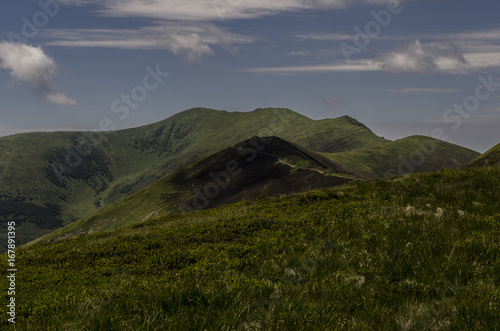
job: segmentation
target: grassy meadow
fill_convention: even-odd
[[[173,215],[151,220],[110,232],[33,245],[17,250],[16,321],[15,327],[3,321],[5,330],[362,330],[367,329],[390,330],[433,330],[500,329],[500,167],[451,170],[365,181],[291,196],[267,197],[183,215]],[[8,287],[6,281],[7,258],[2,254],[0,270],[3,288]]]

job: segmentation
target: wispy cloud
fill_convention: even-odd
[[[224,19],[250,19],[273,15],[283,12],[302,10],[308,7],[303,0],[277,0],[273,1],[257,0],[244,0],[237,3],[229,1],[221,0],[208,1],[204,0],[193,0],[189,1],[181,0],[171,0],[167,1],[157,0],[109,0],[99,2],[95,1],[91,4],[99,4],[101,8],[99,11],[102,15],[120,17],[142,17],[178,21],[214,21]],[[87,2],[83,0],[62,0],[62,3],[69,5],[83,5]]]
[[[398,89],[387,89],[386,91],[388,92],[401,94],[418,93],[423,93],[442,94],[449,94],[458,93],[462,92],[462,90],[454,88],[400,88]]]
[[[431,38],[438,39],[444,39],[458,41],[466,41],[464,40],[473,41],[496,41],[500,40],[500,28],[493,28],[491,29],[480,30],[474,31],[464,31],[451,33],[447,33],[427,34],[425,38],[433,39]]]
[[[294,37],[303,40],[324,41],[337,41],[348,40],[353,38],[353,34],[333,33],[311,33],[307,34],[303,34],[297,35]]]
[[[213,47],[217,45],[234,52],[234,45],[244,44],[253,42],[255,38],[230,33],[226,30],[209,23],[159,23],[154,26],[135,29],[81,29],[47,30],[42,35],[50,40],[47,44],[53,46],[82,47],[98,47],[128,49],[165,49],[176,55],[182,56],[187,62],[193,62],[205,56],[214,54]]]
[[[14,83],[18,81],[23,83],[36,93],[44,96],[47,101],[51,103],[63,105],[75,105],[76,101],[61,92],[53,92],[51,86],[51,81],[57,72],[57,66],[53,59],[46,55],[41,47],[36,47],[23,44],[6,42],[0,42],[0,68],[9,70]]]
[[[344,9],[348,8],[352,6],[363,4],[376,5],[387,5],[389,1],[385,0],[304,0],[303,2],[308,5],[308,7],[316,8],[321,9]],[[413,0],[398,0],[399,3],[406,2],[415,1]]]
[[[332,99],[330,98],[324,98],[323,101],[325,104],[333,108],[334,109],[346,108],[350,108],[350,105],[344,98],[340,97],[336,97]]]
[[[285,53],[287,56],[291,56],[299,58],[302,60],[310,62],[313,61],[319,62],[326,61],[333,58],[337,58],[341,53],[338,49],[332,48],[334,49],[320,49],[298,50]]]
[[[418,39],[413,42],[399,45],[394,50],[381,53],[374,58],[369,58],[352,61],[337,61],[333,64],[315,65],[302,65],[281,67],[259,68],[246,68],[239,71],[248,72],[273,73],[278,74],[282,73],[291,74],[340,71],[350,72],[373,71],[384,71],[392,73],[433,74],[437,73],[454,74],[466,74],[485,69],[500,68],[500,52],[489,52],[465,53],[454,42],[446,41],[439,42],[421,43]]]
[[[387,0],[276,0],[272,1],[264,0],[243,0],[239,1],[217,0],[171,0],[167,1],[159,0],[109,0],[105,1],[83,0],[58,0],[63,4],[76,6],[91,5],[101,6],[100,13],[107,16],[126,17],[142,17],[180,21],[211,21],[225,19],[254,19],[279,14],[285,12],[295,12],[307,10],[329,9],[334,10],[345,9],[354,5],[366,4],[375,5],[387,5]]]
[[[483,44],[489,40],[489,46],[500,47],[490,42],[492,41],[500,41],[500,28],[489,29],[472,31],[465,31],[449,33],[436,32],[430,33],[426,32],[426,33],[413,32],[402,34],[382,34],[369,37],[373,39],[391,41],[403,41],[419,39],[421,41],[451,41],[465,46],[474,43],[474,45]],[[294,35],[296,39],[323,41],[335,41],[352,40],[355,36],[355,31],[351,33],[312,32],[307,34]]]
[[[353,72],[374,71],[378,71],[382,70],[379,64],[372,61],[357,61],[352,63],[343,63],[320,65],[298,66],[280,67],[258,68],[246,68],[237,71],[242,72],[268,73],[281,74],[306,73],[325,72]]]
[[[383,62],[389,62],[394,59],[396,63],[388,63],[384,69],[399,72],[406,72],[429,73],[435,72],[464,73],[480,69],[500,67],[500,28],[473,31],[465,31],[450,33],[420,33],[416,32],[404,35],[394,34],[381,34],[370,38],[387,42],[403,42],[413,39],[413,43],[406,43],[401,45],[395,50],[383,53],[379,61]],[[355,32],[351,34],[322,32],[312,32],[314,33],[295,35],[298,40],[335,43],[342,41],[352,41],[355,36]]]
[[[348,41],[352,41],[355,36],[355,33],[336,33],[314,32],[312,33],[295,35],[294,38],[305,41],[318,41],[333,42]],[[383,35],[382,34],[378,35],[369,37],[374,40],[395,41],[405,41],[409,39],[408,35]]]

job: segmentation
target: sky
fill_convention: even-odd
[[[393,140],[416,134],[431,136],[483,152],[500,142],[500,0],[167,0],[56,0],[3,0],[0,17],[0,136],[33,131],[118,130],[157,122],[183,110],[198,107],[244,112],[267,107],[286,107],[313,119],[333,118],[348,115],[362,122],[380,136]]]

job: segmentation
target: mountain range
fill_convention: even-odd
[[[17,220],[20,242],[28,242],[68,225],[78,233],[107,230],[142,221],[154,216],[196,210],[259,197],[298,192],[346,183],[350,181],[411,173],[457,168],[478,157],[479,153],[453,144],[422,136],[413,136],[395,141],[390,141],[378,136],[363,124],[348,116],[333,119],[313,120],[288,109],[280,108],[257,109],[251,112],[241,113],[198,108],[184,111],[159,122],[136,128],[117,131],[93,132],[28,133],[0,138],[0,219],[4,225],[8,220]],[[237,175],[228,174],[228,163],[237,163],[233,170]],[[228,175],[228,183],[221,183]],[[48,235],[52,238],[59,232]]]

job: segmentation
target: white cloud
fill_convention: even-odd
[[[404,72],[409,73],[429,74],[440,71],[455,72],[464,72],[468,63],[458,48],[453,43],[431,43],[422,45],[418,39],[414,43],[408,44],[400,47],[396,50],[391,52],[380,54],[378,60],[382,64],[382,68],[386,71],[396,73],[400,73]]]
[[[494,28],[494,29],[471,31],[464,31],[455,33],[433,34],[426,36],[426,38],[444,41],[450,41],[462,50],[464,57],[469,64],[470,70],[485,69],[490,69],[496,67],[500,67],[500,28]]]
[[[43,36],[52,40],[46,44],[54,46],[81,47],[99,47],[129,49],[165,49],[184,58],[187,62],[193,62],[206,55],[212,55],[214,52],[212,47],[219,45],[233,52],[233,45],[246,44],[255,40],[252,38],[230,33],[226,30],[209,23],[179,23],[165,23],[137,29],[81,29],[45,30]]]
[[[10,70],[11,75],[14,80],[24,83],[34,90],[39,93],[46,93],[50,90],[49,85],[49,81],[56,73],[57,67],[54,61],[44,53],[41,47],[35,47],[22,44],[2,42],[0,44],[0,68]]]
[[[56,92],[58,93],[50,93],[45,96],[46,100],[51,103],[56,104],[62,105],[73,106],[77,104],[75,99],[69,97],[65,94],[61,92]]]
[[[462,90],[454,88],[400,88],[398,89],[387,89],[386,91],[388,92],[401,94],[418,93],[424,93],[443,94],[449,94],[458,93],[462,92]]]
[[[9,70],[14,82],[18,81],[23,83],[35,92],[44,96],[48,102],[61,104],[63,94],[66,99],[66,104],[70,100],[72,100],[72,105],[76,104],[75,100],[67,97],[62,93],[52,93],[50,84],[51,80],[57,72],[57,66],[53,59],[45,54],[41,47],[36,47],[23,44],[6,42],[0,42],[0,68]]]
[[[456,41],[451,38],[448,40],[443,40],[438,42],[422,43],[417,39],[414,43],[407,44],[398,48],[394,51],[381,54],[377,59],[382,65],[383,69],[389,72],[400,73],[404,72],[426,74],[436,73],[463,74],[469,73],[483,69],[500,68],[500,46],[495,45],[491,45],[490,40],[485,42],[461,40],[456,39]]]

